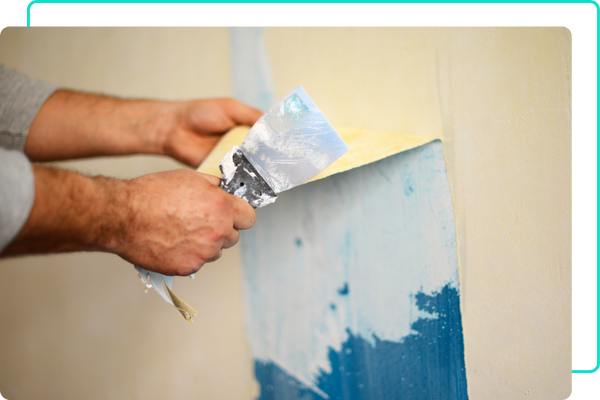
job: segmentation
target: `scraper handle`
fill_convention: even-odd
[[[254,167],[239,148],[235,147],[224,157],[219,167],[222,175],[222,180],[219,186],[229,193],[246,200],[254,209],[259,208],[275,201],[277,197],[276,193],[271,188]]]

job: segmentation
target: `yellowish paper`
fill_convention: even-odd
[[[308,182],[320,179],[374,162],[387,157],[422,145],[437,139],[433,137],[426,137],[380,131],[370,131],[353,128],[336,128],[337,132],[348,146],[349,151]],[[250,129],[249,127],[237,127],[228,132],[220,141],[198,169],[199,172],[221,177],[219,165],[225,154],[234,146],[240,146]]]

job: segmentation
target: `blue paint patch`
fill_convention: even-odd
[[[337,290],[338,294],[341,295],[348,295],[349,291],[349,286],[347,282],[345,282],[343,286]]]
[[[295,241],[296,246],[300,248],[301,246],[302,248],[302,240],[300,238],[296,238]]]
[[[284,399],[297,400],[325,400],[325,398],[317,394],[306,386],[291,376],[279,366],[272,362],[263,362],[259,360],[255,360],[255,372],[256,378],[261,387],[261,393],[257,400],[280,400]]]
[[[466,398],[466,382],[460,323],[458,265],[453,206],[441,141],[436,141],[418,148],[281,193],[277,202],[258,211],[254,229],[242,232],[242,248],[248,336],[254,360],[258,360],[257,373],[265,397],[273,391],[279,399],[317,399],[325,397],[347,399],[462,399]],[[294,382],[292,389],[280,391],[274,381],[289,378]],[[406,395],[398,397],[394,388],[399,384]],[[302,238],[302,247],[297,247],[296,238]]]
[[[429,295],[420,292],[415,295],[417,306],[422,311],[437,314],[437,318],[420,318],[410,326],[414,332],[398,341],[381,340],[374,335],[374,344],[348,331],[349,338],[342,344],[340,352],[329,347],[330,374],[323,371],[315,378],[317,387],[332,400],[355,400],[430,399],[459,400],[468,399],[459,295],[456,289],[447,285],[439,292]],[[255,365],[256,377],[261,387],[260,400],[291,399],[320,400],[325,398],[298,381],[273,362],[264,362],[256,360]]]

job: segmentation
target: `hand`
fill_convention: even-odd
[[[255,220],[255,210],[246,202],[226,192],[217,186],[221,179],[189,170],[177,170],[167,172],[146,175],[130,181],[129,190],[129,205],[131,217],[125,227],[124,241],[111,251],[116,253],[126,260],[147,269],[167,275],[189,275],[197,271],[202,265],[220,258],[223,249],[231,247],[239,241],[239,230],[252,228]]]
[[[184,163],[194,167],[198,167],[220,138],[223,133],[238,125],[244,125],[253,126],[263,113],[233,99],[212,99],[181,102],[171,113],[173,120],[171,127],[166,133],[162,146],[164,154],[168,155]]]
[[[149,154],[165,154],[193,167],[198,166],[225,132],[239,124],[252,125],[261,117],[261,112],[232,99],[177,101],[126,100],[107,96],[60,90],[50,96],[41,108],[33,121],[25,146],[25,152],[32,161],[49,161],[106,155]]]
[[[222,249],[235,245],[239,238],[239,230],[251,228],[255,221],[255,211],[246,201],[229,194],[218,186],[221,179],[186,169],[146,175],[129,181],[124,181],[103,177],[89,177],[71,171],[34,165],[35,195],[33,207],[24,226],[17,236],[1,253],[0,257],[17,255],[80,251],[102,251],[116,254],[128,261],[149,270],[168,275],[188,275],[197,271],[204,263],[216,260],[222,255]]]

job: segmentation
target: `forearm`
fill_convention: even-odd
[[[102,177],[89,177],[70,171],[34,166],[35,196],[30,214],[25,224],[17,236],[3,251],[0,256],[20,255],[76,251],[101,251],[117,254],[125,260],[149,270],[169,275],[188,275],[195,272],[205,263],[217,259],[222,253],[222,249],[232,247],[239,239],[239,229],[248,229],[254,224],[255,212],[247,202],[228,193],[219,187],[219,178],[184,169],[145,175],[129,181],[123,181]]]
[[[129,100],[100,95],[58,90],[43,105],[33,121],[25,146],[25,152],[32,161],[47,161],[106,155],[121,155],[141,153],[162,154],[164,141],[174,124],[173,111],[181,104],[146,100]]]
[[[35,189],[35,197],[33,207],[25,224],[18,235],[2,252],[1,256],[77,251],[110,251],[117,246],[126,230],[128,215],[127,209],[128,199],[128,182],[102,177],[89,177],[70,171],[43,167],[34,165]]]

